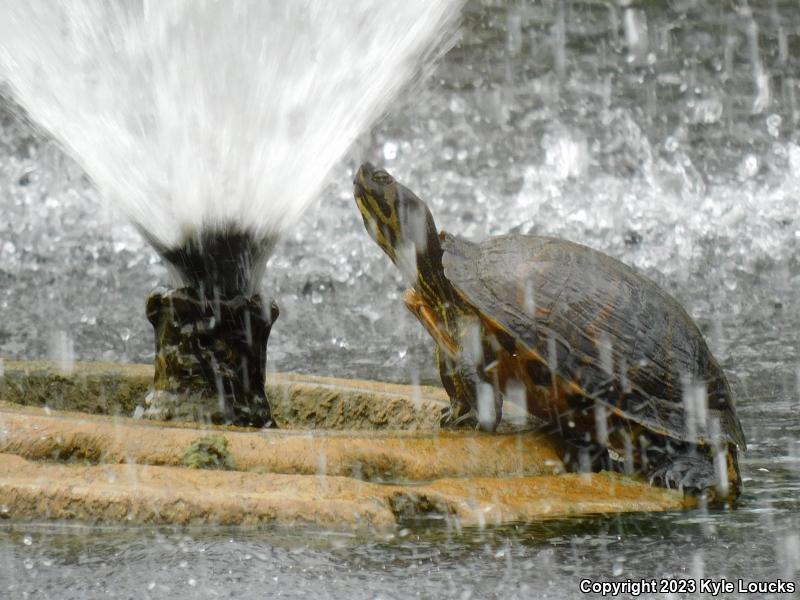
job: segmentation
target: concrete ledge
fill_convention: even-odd
[[[447,401],[443,390],[285,374],[271,375],[268,391],[276,418],[286,429],[266,430],[143,421],[113,414],[130,414],[146,393],[153,375],[150,366],[78,364],[69,375],[54,372],[51,364],[35,362],[6,362],[0,380],[0,517],[73,519],[146,523],[290,524],[304,523],[337,528],[387,528],[408,517],[442,517],[457,526],[507,523],[582,514],[672,510],[694,505],[694,500],[617,474],[563,474],[556,440],[529,432],[488,435],[470,431],[438,432],[439,413]],[[185,468],[187,450],[210,433],[226,447],[228,472]]]

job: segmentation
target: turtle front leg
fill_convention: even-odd
[[[414,289],[407,289],[403,295],[403,300],[409,311],[413,313],[422,324],[437,344],[437,346],[450,360],[455,360],[458,356],[459,350],[458,346],[451,336],[445,329],[434,309],[424,301],[424,300]]]
[[[439,373],[450,400],[450,406],[443,410],[439,426],[443,428],[464,427],[492,432],[496,430],[502,416],[503,405],[502,396],[496,387],[488,382],[488,374],[480,367],[468,361],[462,360],[451,360],[436,346],[436,361],[439,366]]]
[[[503,398],[499,390],[487,380],[487,375],[481,368],[466,361],[461,361],[458,368],[458,374],[463,396],[469,398],[470,411],[469,415],[474,428],[493,433],[501,423]]]
[[[422,297],[413,289],[407,289],[403,296],[403,301],[410,312],[415,315],[436,343],[435,354],[438,367],[443,385],[450,399],[450,406],[443,410],[439,425],[443,428],[462,427],[477,428],[477,414],[467,399],[459,391],[453,377],[458,369],[459,346],[446,330],[434,309],[424,301]]]
[[[478,428],[488,431],[494,431],[500,422],[502,401],[500,394],[491,384],[487,383],[485,373],[476,361],[465,360],[461,351],[461,345],[455,341],[442,322],[437,313],[414,289],[408,289],[402,297],[407,307],[420,321],[436,343],[436,356],[442,382],[450,398],[450,407],[444,410],[440,422],[440,427],[461,427]],[[479,400],[483,399],[482,393],[487,395],[487,414],[480,414]]]
[[[454,379],[457,369],[457,364],[443,353],[438,345],[435,350],[435,354],[441,380],[450,400],[450,405],[442,410],[440,421],[440,428],[465,428],[476,429],[478,425],[477,411],[469,403],[468,399],[459,393]]]

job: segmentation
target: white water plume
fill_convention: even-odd
[[[286,0],[280,1],[148,0],[102,2],[90,1],[3,0],[0,4],[0,74],[31,118],[51,132],[88,173],[103,193],[160,243],[169,246],[202,226],[238,224],[256,234],[271,235],[289,227],[323,187],[328,173],[358,135],[384,111],[389,100],[441,49],[462,0]]]

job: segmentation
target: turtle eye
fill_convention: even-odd
[[[392,183],[393,179],[389,173],[383,169],[379,169],[372,174],[372,177],[375,182],[381,185],[387,185]]]

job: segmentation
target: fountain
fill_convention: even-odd
[[[397,95],[386,113],[333,168],[329,186],[278,241],[257,294],[280,305],[281,314],[270,334],[266,393],[281,430],[239,431],[211,425],[159,424],[126,419],[153,382],[153,329],[142,316],[141,293],[165,279],[164,262],[115,209],[105,209],[84,172],[51,138],[27,122],[0,91],[0,444],[0,596],[78,599],[109,597],[344,597],[354,600],[403,595],[425,597],[574,598],[585,583],[655,579],[664,586],[684,582],[796,582],[800,569],[800,457],[798,396],[800,268],[798,102],[800,9],[791,3],[759,0],[730,4],[711,0],[639,2],[467,0],[456,44],[414,93]],[[587,504],[568,504],[534,472],[533,453],[547,463],[547,450],[526,435],[450,435],[430,432],[444,401],[428,336],[402,305],[402,279],[367,235],[352,200],[352,175],[364,159],[383,165],[428,202],[442,228],[472,240],[513,232],[552,235],[587,244],[640,269],[679,299],[696,321],[730,379],[749,447],[740,464],[744,486],[737,510],[676,510],[584,515],[609,500],[618,509],[624,496],[607,496],[608,488],[589,488]],[[182,467],[187,451],[211,434],[225,436],[236,470],[195,471]],[[599,482],[580,475],[557,480],[565,491]],[[363,380],[341,393],[342,377]],[[357,489],[369,500],[354,504]],[[29,361],[51,357],[54,366]]]
[[[174,272],[179,289],[157,290],[147,299],[147,316],[156,333],[155,389],[148,395],[146,417],[196,419],[261,427],[274,425],[263,389],[268,335],[279,313],[276,303],[263,301],[257,290],[276,241],[320,192],[328,172],[355,139],[384,109],[388,101],[439,51],[460,1],[385,3],[363,0],[342,6],[325,2],[148,2],[78,3],[55,6],[47,2],[11,2],[0,26],[0,77],[9,83],[16,100],[74,156],[104,194],[126,214]]]

